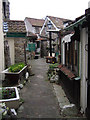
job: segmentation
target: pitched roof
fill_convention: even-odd
[[[32,25],[33,26],[37,26],[42,27],[44,23],[44,20],[43,19],[39,19],[31,18],[26,17],[25,19],[27,19]]]
[[[7,21],[8,28],[8,32],[11,33],[26,33],[26,29],[24,21],[12,20],[8,20],[10,21]]]
[[[52,16],[47,16],[55,25],[56,27],[60,29],[61,28],[63,28],[63,23],[66,21],[68,21],[68,19],[61,18]],[[71,20],[70,19],[70,21],[71,21]]]
[[[28,35],[26,36],[31,37],[37,37],[37,35],[31,32],[28,32]]]

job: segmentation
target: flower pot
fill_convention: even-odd
[[[11,98],[7,98],[8,96],[9,95],[5,94],[6,99],[4,98],[5,99],[0,99],[0,103],[4,103],[4,101],[7,107],[17,109],[19,106],[19,99],[20,99],[17,87],[4,87],[4,89],[9,89],[7,88],[11,89],[14,89],[16,95],[14,96],[16,97]],[[2,88],[0,88],[1,92],[2,90]]]
[[[18,82],[18,80],[20,80],[23,74],[24,76],[27,71],[27,66],[23,67],[25,68],[21,68],[23,69],[18,72],[9,72],[9,68],[1,72],[4,73],[6,78],[11,82],[14,83]]]

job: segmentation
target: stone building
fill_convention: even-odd
[[[36,39],[40,38],[39,37],[39,34],[44,22],[44,20],[43,19],[39,19],[31,18],[26,17],[25,20],[24,20],[27,32],[27,36],[29,41],[28,40],[29,43],[32,42],[36,44],[36,48],[34,52],[35,52],[35,54],[40,53],[41,44],[40,43],[41,41]],[[38,53],[38,51],[39,51],[39,52]],[[32,54],[32,53],[31,52],[31,54]],[[39,54],[39,55],[40,55],[41,54]]]
[[[5,68],[4,63],[4,40],[3,27],[3,20],[7,20],[10,19],[10,15],[9,6],[9,1],[7,0],[0,0],[0,79],[4,79],[4,76],[3,78],[1,73],[3,69],[4,71],[4,66]]]
[[[26,17],[25,20],[24,20],[27,32],[27,33],[32,32],[32,33],[37,35],[37,38],[43,25],[44,21],[43,19],[39,19],[31,18]]]
[[[3,25],[4,39],[5,37],[4,42],[4,48],[5,64],[5,68],[10,66],[10,65],[18,62],[22,62],[26,61],[23,59],[25,58],[24,53],[24,44],[26,41],[26,29],[24,21],[12,20],[10,20],[10,4],[8,0],[3,0],[2,2],[3,4],[2,3],[3,7],[2,5],[3,10],[2,8],[3,12]]]
[[[51,32],[51,36],[52,42],[51,41],[52,47],[52,52],[56,54],[59,54],[58,51],[60,45],[59,42],[59,38],[60,40],[59,35],[57,31],[59,31],[59,30],[64,28],[64,22],[68,21],[69,24],[70,22],[72,21],[67,19],[61,18],[60,18],[52,16],[46,16],[45,21],[43,25],[39,35],[40,35],[41,38],[46,38],[47,42],[47,47],[48,49],[50,45],[49,44],[49,34],[48,30],[49,30],[53,31]],[[49,28],[49,26],[51,23],[51,28]]]
[[[5,41],[7,41],[9,46],[10,52],[10,56],[11,64],[17,63],[20,62],[24,62],[25,61],[24,50],[24,45],[26,42],[26,30],[24,21],[12,20],[11,20],[7,21],[7,23],[8,29],[5,36]]]

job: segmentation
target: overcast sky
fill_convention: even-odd
[[[13,20],[23,20],[26,18],[24,17],[38,18],[42,19],[43,18],[47,15],[63,18],[74,20],[76,18],[84,14],[85,13],[85,9],[89,8],[88,7],[88,3],[90,0],[9,0],[10,4],[10,19]]]

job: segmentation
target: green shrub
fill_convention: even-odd
[[[50,64],[49,67],[50,69],[57,68],[59,64],[57,63],[53,64]]]
[[[18,72],[26,65],[23,63],[16,63],[18,64],[11,65],[9,69],[9,72]]]

